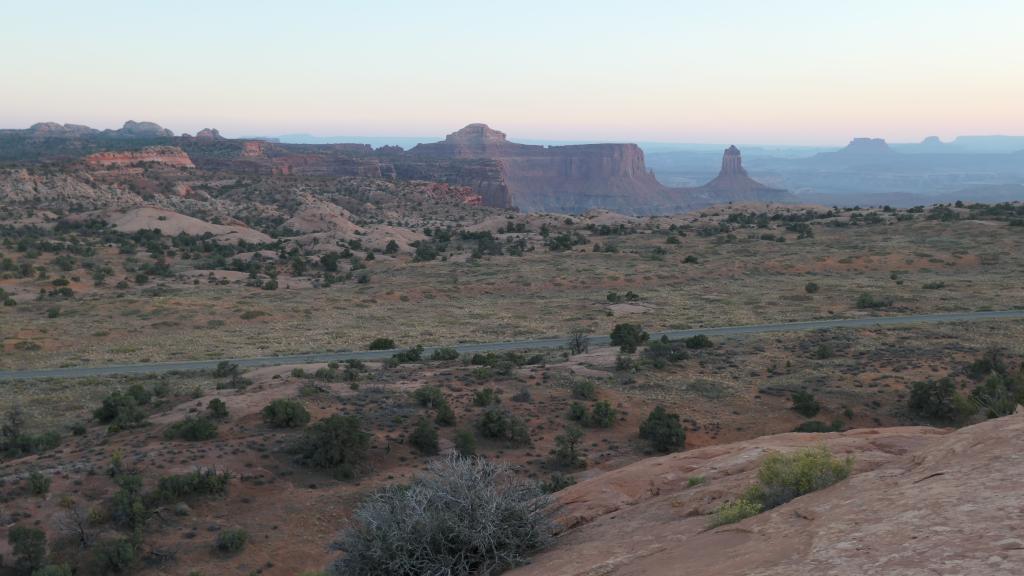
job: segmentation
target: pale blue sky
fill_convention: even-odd
[[[212,125],[231,135],[305,132],[321,135],[442,135],[470,122],[484,122],[520,138],[839,144],[854,136],[879,136],[894,141],[916,140],[928,135],[1024,133],[1024,0],[823,0],[575,2],[313,1],[0,0],[3,16],[0,38],[0,127],[23,127],[43,119],[112,128],[127,119],[156,121],[180,133]]]

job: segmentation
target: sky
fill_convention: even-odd
[[[947,139],[964,134],[1024,134],[1024,0],[892,0],[514,1],[377,0],[369,1],[153,0],[0,0],[0,127],[23,128],[41,120],[114,128],[128,119],[154,121],[179,133],[214,126],[227,136],[288,134],[384,136],[442,135],[477,121],[524,139],[839,145],[856,136],[882,137],[895,142],[916,141],[933,134]]]

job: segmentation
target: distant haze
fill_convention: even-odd
[[[119,126],[126,118],[155,121],[180,133],[216,126],[227,136],[307,133],[318,136],[444,135],[470,122],[486,122],[518,140],[689,142],[843,145],[853,136],[874,136],[897,142],[975,134],[1024,134],[1024,3],[1019,0],[866,0],[834,3],[815,0],[482,2],[476,1],[202,1],[52,0],[35,2],[5,2],[0,48],[4,61],[0,87],[0,127],[25,127],[37,121],[77,122],[103,128]]]

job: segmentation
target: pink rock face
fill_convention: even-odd
[[[1024,564],[1024,537],[1020,532],[1024,503],[1022,443],[1024,436],[1024,414],[1020,413],[953,431],[921,427],[853,430],[845,433],[775,435],[729,445],[712,446],[647,460],[585,480],[558,493],[555,514],[562,531],[552,547],[531,559],[531,564],[506,573],[510,576],[678,576],[834,576],[958,574],[971,575],[1017,575]],[[824,445],[836,455],[854,458],[854,473],[846,480],[735,524],[708,529],[709,515],[724,502],[734,499],[756,481],[758,464],[770,451],[789,451]],[[704,477],[702,484],[690,486],[689,478]]]
[[[482,193],[488,205],[514,206],[525,211],[582,212],[595,207],[633,213],[639,208],[660,206],[665,203],[666,190],[646,168],[642,150],[634,144],[600,144],[557,146],[526,145],[507,141],[506,135],[483,124],[471,124],[445,137],[443,142],[418,145],[408,152],[411,156],[456,159],[483,159],[496,161],[500,169],[500,181],[491,187],[507,189],[506,197]]]
[[[102,152],[89,155],[84,160],[87,165],[104,167],[119,166],[129,166],[142,163],[155,163],[184,168],[191,168],[195,167],[188,155],[180,148],[168,146],[154,146],[135,151]]]

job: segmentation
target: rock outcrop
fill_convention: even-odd
[[[153,163],[184,168],[195,168],[194,164],[188,155],[181,148],[170,146],[152,146],[135,151],[101,152],[92,154],[84,158],[84,162],[90,166],[110,167],[115,166],[128,166],[146,163]]]
[[[558,493],[557,519],[563,531],[552,548],[534,558],[532,564],[507,573],[511,576],[593,576],[677,576],[833,576],[967,574],[974,576],[1019,574],[1024,562],[1024,537],[1019,533],[1024,512],[1024,414],[1018,414],[953,431],[919,427],[855,430],[843,433],[778,435],[653,458],[583,481]],[[854,475],[839,484],[798,498],[782,506],[731,525],[708,530],[708,514],[755,482],[758,463],[769,451],[786,451],[821,445],[855,459]],[[702,484],[689,486],[689,478],[704,477]]]
[[[107,130],[103,133],[114,136],[126,138],[173,138],[175,133],[152,122],[137,122],[129,120],[125,122],[122,128],[118,130]]]
[[[751,178],[743,167],[741,152],[736,146],[732,145],[724,151],[720,172],[717,177],[708,183],[692,190],[691,195],[692,202],[697,203],[701,200],[709,204],[732,202],[783,202],[792,201],[792,197],[784,190],[769,187]]]
[[[443,142],[418,145],[409,151],[409,155],[424,158],[492,160],[496,162],[508,197],[480,192],[489,205],[513,206],[525,211],[540,211],[578,213],[594,208],[603,208],[632,213],[663,204],[669,195],[666,190],[645,167],[642,149],[634,144],[605,144],[554,146],[527,145],[509,142],[505,134],[482,124],[472,124],[447,136]],[[502,188],[501,184],[493,183],[491,188]]]

